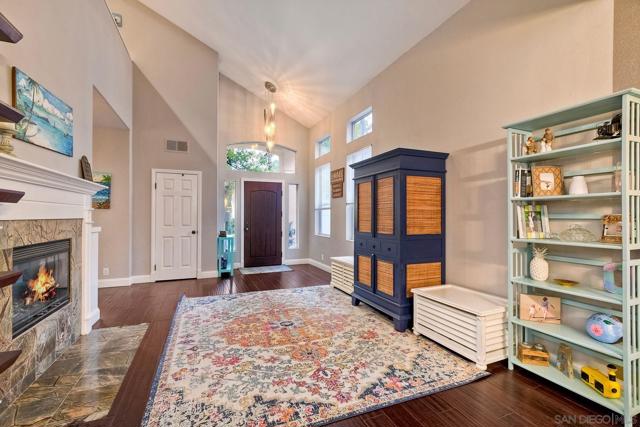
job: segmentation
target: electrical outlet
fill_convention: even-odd
[[[109,276],[110,274],[110,269],[108,267],[104,267],[103,270],[103,276]]]

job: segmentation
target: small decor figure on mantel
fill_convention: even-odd
[[[541,147],[541,152],[548,152],[552,151],[552,146],[554,138],[554,136],[550,128],[546,128],[543,136],[540,141]]]
[[[525,154],[525,155],[534,154],[538,152],[537,146],[533,136],[529,136],[527,140],[524,144],[523,146]]]
[[[549,267],[548,263],[545,258],[547,252],[547,248],[533,248],[533,258],[530,263],[529,269],[531,278],[537,281],[547,281],[549,274]]]
[[[14,148],[12,144],[12,140],[16,132],[15,124],[10,122],[0,122],[0,132],[1,136],[0,145],[0,153],[15,156],[14,152]]]

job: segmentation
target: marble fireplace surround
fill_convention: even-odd
[[[24,198],[17,204],[0,204],[0,227],[4,228],[8,237],[0,261],[0,270],[5,270],[12,266],[12,256],[9,248],[55,240],[71,239],[71,300],[68,304],[12,340],[12,290],[10,286],[0,289],[0,351],[20,349],[22,353],[13,366],[0,374],[0,412],[14,400],[41,374],[48,368],[63,351],[77,340],[81,334],[88,334],[100,315],[97,304],[97,272],[99,227],[94,227],[91,216],[91,196],[103,186],[22,160],[0,154],[0,188],[26,192]]]

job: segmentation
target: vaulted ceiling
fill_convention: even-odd
[[[274,81],[278,87],[278,107],[304,125],[311,127],[419,41],[433,31],[469,0],[180,0],[139,0],[149,7],[218,52],[220,58],[219,71],[256,94],[263,97],[265,80]]]

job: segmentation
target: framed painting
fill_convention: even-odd
[[[110,209],[111,193],[112,173],[108,172],[93,172],[93,182],[106,186],[106,188],[99,191],[92,197],[92,207],[95,209]]]
[[[23,141],[72,157],[73,153],[73,109],[68,105],[17,67],[13,67],[13,106],[24,114],[24,118],[16,125],[16,138]]]

